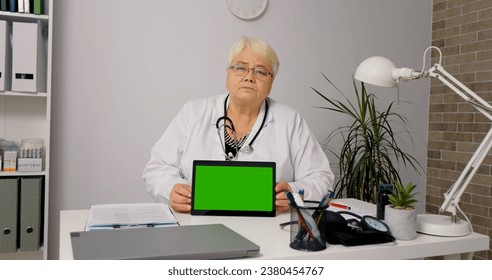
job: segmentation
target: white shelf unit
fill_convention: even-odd
[[[0,11],[0,19],[8,22],[11,32],[13,22],[41,23],[42,27],[43,48],[44,48],[46,60],[46,92],[29,93],[8,91],[0,92],[0,138],[13,141],[20,143],[23,138],[39,138],[44,140],[44,167],[42,172],[14,172],[0,171],[0,178],[11,177],[38,176],[44,176],[44,195],[42,198],[43,203],[41,239],[42,245],[38,251],[29,251],[23,252],[19,251],[10,253],[0,253],[0,259],[47,259],[49,214],[50,150],[51,110],[52,53],[53,17],[53,0],[44,0],[43,15],[26,14],[14,12]]]

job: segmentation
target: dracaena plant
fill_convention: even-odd
[[[320,107],[340,114],[351,121],[349,125],[340,127],[330,133],[324,145],[325,149],[338,158],[340,177],[335,186],[335,197],[348,197],[375,203],[377,196],[377,187],[381,184],[390,184],[401,181],[399,173],[401,169],[411,167],[418,173],[421,166],[414,157],[400,148],[401,139],[402,135],[411,140],[411,134],[407,127],[407,119],[399,114],[392,111],[394,102],[390,103],[382,112],[377,109],[375,96],[367,91],[365,85],[361,81],[360,89],[354,79],[353,84],[356,102],[351,102],[324,74],[323,76],[343,98],[343,102],[311,88],[328,103]],[[339,150],[330,144],[340,139],[342,140],[342,145]],[[398,127],[401,131],[395,132],[394,126]]]

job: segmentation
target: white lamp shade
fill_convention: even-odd
[[[392,77],[393,72],[396,68],[393,62],[388,59],[384,57],[379,56],[375,56],[366,59],[358,66],[355,73],[354,78],[362,82],[379,86],[386,87],[396,87],[396,82]]]

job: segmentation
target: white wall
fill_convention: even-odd
[[[280,70],[271,93],[272,97],[299,110],[306,119],[320,142],[334,129],[345,122],[336,115],[315,107],[323,104],[311,86],[335,97],[335,91],[328,86],[321,73],[325,74],[345,92],[352,93],[352,74],[359,62],[365,58],[377,54],[387,56],[400,66],[410,66],[420,70],[423,51],[430,45],[432,1],[378,0],[367,1],[361,0],[270,0],[266,14],[254,21],[243,21],[235,17],[227,10],[225,1],[181,0],[83,0],[62,0],[54,3],[53,92],[50,215],[50,258],[58,258],[59,211],[65,209],[83,209],[99,203],[150,202],[141,175],[151,148],[183,103],[190,99],[225,93],[226,58],[229,47],[242,35],[264,38],[277,51],[281,62]],[[398,112],[407,116],[416,134],[414,147],[409,147],[419,161],[426,167],[427,114],[429,81],[418,81],[401,88],[402,99],[413,104],[403,103]],[[425,195],[425,175],[403,174],[404,179],[419,184],[422,203]],[[383,105],[395,100],[395,90],[375,89]]]

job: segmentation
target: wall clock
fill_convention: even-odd
[[[260,16],[266,9],[269,0],[226,0],[227,8],[228,6],[229,11],[237,17],[241,19],[247,20],[251,20],[256,18]]]

